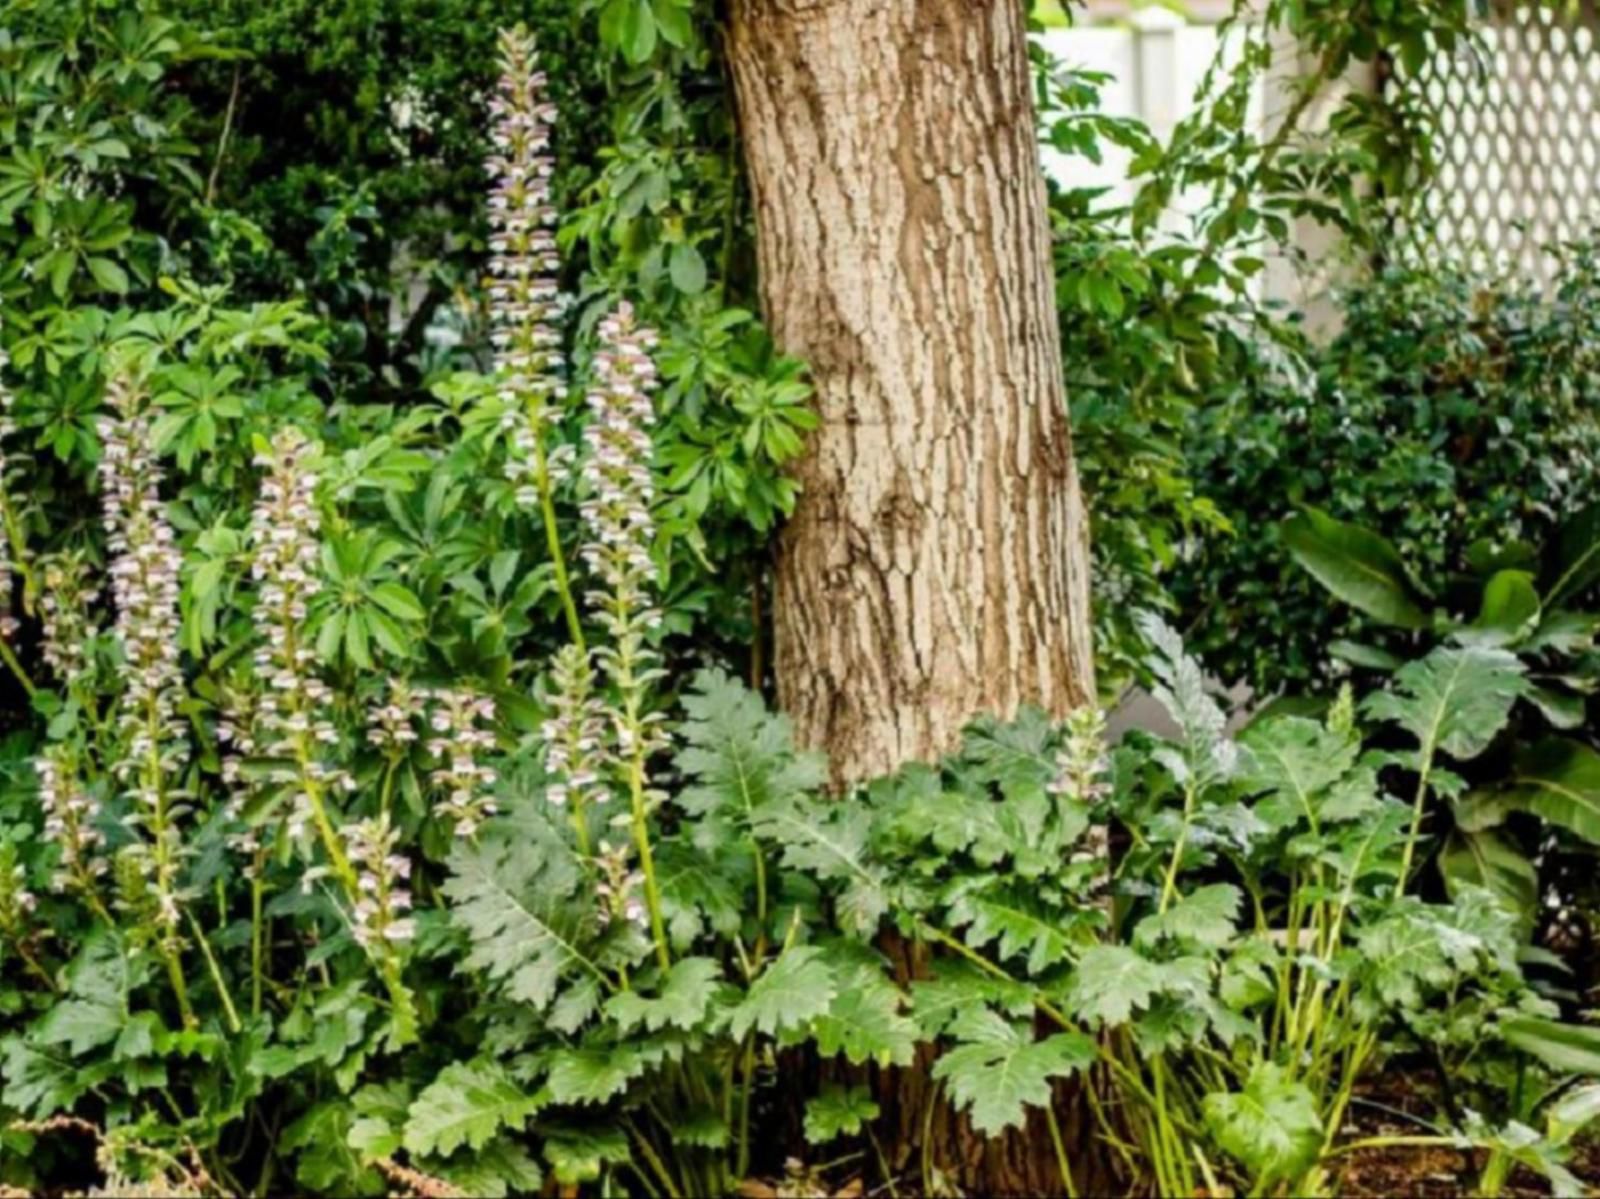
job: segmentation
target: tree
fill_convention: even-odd
[[[1087,530],[1066,419],[1044,186],[1039,164],[1021,0],[733,0],[729,49],[755,209],[763,307],[778,344],[810,361],[822,422],[798,474],[805,491],[779,542],[774,610],[777,689],[802,741],[828,750],[838,783],[864,779],[949,750],[972,715],[1035,703],[1058,715],[1093,698]],[[926,1136],[966,1183],[988,1192],[1047,1193],[1060,1188],[1045,1129],[984,1143],[942,1110],[936,1127],[923,1122],[931,1084],[924,1070],[902,1072],[889,1096],[903,1151]],[[891,945],[909,972],[920,968],[909,946]]]
[[[804,495],[778,546],[774,611],[778,695],[803,741],[828,749],[839,782],[866,778],[948,750],[974,712],[1010,712],[1031,701],[1058,715],[1092,697],[1087,530],[1066,422],[1044,187],[1038,160],[1024,17],[1019,0],[734,0],[729,48],[756,217],[763,304],[778,344],[811,363],[822,424],[799,471]]]

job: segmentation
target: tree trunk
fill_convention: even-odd
[[[774,605],[775,667],[780,703],[793,716],[800,741],[827,750],[838,783],[860,780],[949,751],[974,713],[1010,714],[1028,702],[1060,715],[1093,697],[1086,526],[1067,430],[1043,179],[1040,173],[1021,0],[731,0],[730,53],[756,213],[763,307],[779,345],[810,362],[822,423],[798,472],[804,492],[779,544]],[[930,1124],[923,1119],[933,1094],[924,1068],[890,1078],[884,1119],[902,1156],[926,1140],[939,1169],[987,1195],[1060,1193],[1049,1136],[1032,1120],[1028,1134],[983,1143],[943,1104]],[[889,946],[908,972],[921,968],[911,945]],[[1083,1109],[1067,1103],[1070,1137]]]
[[[777,691],[803,742],[828,750],[838,782],[859,780],[944,753],[977,711],[1009,715],[1026,702],[1060,714],[1092,697],[1087,535],[1065,415],[1046,209],[1020,0],[733,0],[730,51],[755,205],[763,303],[778,344],[810,362],[822,424],[798,472],[804,493],[779,545],[774,612]]]

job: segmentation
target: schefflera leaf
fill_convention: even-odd
[[[944,1053],[933,1066],[933,1077],[945,1082],[954,1105],[968,1112],[974,1128],[983,1135],[995,1135],[1010,1127],[1023,1125],[1029,1107],[1044,1107],[1051,1102],[1052,1080],[1069,1077],[1088,1068],[1096,1060],[1093,1040],[1083,1034],[1063,1032],[1036,1041],[1027,1022],[1011,1022],[989,1009],[973,1009],[956,1018],[950,1031],[959,1043]]]

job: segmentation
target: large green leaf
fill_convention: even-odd
[[[1424,658],[1408,664],[1395,674],[1391,688],[1368,697],[1364,706],[1370,716],[1401,725],[1416,738],[1425,757],[1439,749],[1459,760],[1471,759],[1485,750],[1504,725],[1515,701],[1527,690],[1521,662],[1513,655],[1502,650],[1476,646],[1437,648]]]
[[[1300,1175],[1316,1163],[1323,1136],[1322,1123],[1311,1091],[1282,1068],[1273,1064],[1260,1064],[1252,1072],[1243,1091],[1214,1093],[1204,1097],[1203,1108],[1206,1127],[1219,1146],[1248,1169],[1253,1179],[1251,1193],[1263,1192],[1268,1184]]]
[[[1592,843],[1600,844],[1600,755],[1586,745],[1575,740],[1553,737],[1542,740],[1519,755],[1514,769],[1510,802],[1574,833]]]
[[[1501,898],[1525,921],[1531,920],[1537,899],[1538,879],[1534,865],[1519,849],[1495,830],[1467,831],[1458,827],[1447,838],[1439,858],[1440,869],[1451,895],[1455,897],[1464,885],[1486,888]]]
[[[504,1127],[517,1130],[538,1110],[539,1102],[507,1075],[501,1066],[486,1060],[450,1063],[416,1098],[409,1110],[403,1134],[404,1147],[412,1154],[449,1154],[462,1145],[480,1149]]]
[[[720,964],[703,956],[682,959],[672,965],[654,995],[648,995],[638,986],[613,996],[606,1005],[606,1011],[625,1032],[642,1025],[648,1031],[655,1032],[670,1026],[685,1030],[692,1029],[703,1020],[721,975]]]
[[[1515,1047],[1537,1058],[1555,1070],[1600,1077],[1600,1028],[1565,1023],[1533,1016],[1517,1015],[1501,1020],[1499,1027],[1506,1041]]]
[[[1472,627],[1471,634],[1483,644],[1505,645],[1515,641],[1536,626],[1541,613],[1541,603],[1531,572],[1507,569],[1496,572],[1485,585],[1479,613]]]
[[[1549,568],[1548,604],[1552,607],[1586,590],[1600,580],[1600,502],[1579,511],[1563,523],[1556,537],[1554,559]]]
[[[978,1011],[959,1018],[952,1030],[961,1043],[941,1056],[933,1068],[933,1077],[945,1081],[956,1107],[968,1110],[974,1128],[988,1136],[1024,1122],[1027,1108],[1044,1106],[1051,1101],[1050,1079],[1070,1076],[1092,1065],[1096,1055],[1093,1040],[1081,1034],[1063,1033],[1036,1041],[1028,1024],[1014,1024],[989,1011]]]
[[[1386,539],[1361,527],[1335,519],[1319,509],[1310,506],[1281,525],[1283,539],[1296,561],[1338,598],[1384,624],[1419,630],[1431,623],[1421,597],[1397,551]]]
[[[741,1002],[730,1013],[729,1026],[734,1039],[742,1039],[752,1029],[769,1035],[796,1029],[828,1011],[836,993],[834,979],[821,950],[814,946],[794,946],[786,950],[758,976]]]
[[[1068,986],[1067,999],[1075,1015],[1091,1023],[1113,1025],[1125,1023],[1136,1009],[1146,1008],[1154,996],[1163,990],[1166,983],[1162,966],[1147,959],[1128,946],[1107,945],[1091,948],[1083,954]]]

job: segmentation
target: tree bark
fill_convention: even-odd
[[[732,0],[729,46],[756,217],[763,305],[777,342],[810,362],[822,424],[797,472],[804,491],[778,546],[774,602],[774,665],[780,703],[793,716],[800,741],[828,751],[837,782],[856,781],[944,753],[977,711],[1010,715],[1024,702],[1061,714],[1092,697],[1087,531],[1065,415],[1046,209],[1020,0]]]
[[[777,692],[803,743],[827,750],[837,783],[858,781],[949,751],[974,713],[1010,714],[1027,702],[1059,715],[1092,698],[1087,529],[1067,428],[1043,178],[1040,170],[1021,0],[731,0],[729,50],[755,207],[763,309],[780,346],[810,362],[821,424],[798,471],[804,494],[779,540],[773,610]],[[982,1141],[936,1097],[925,1067],[888,1077],[880,1091],[899,1169],[924,1142],[938,1170],[983,1194],[1060,1194],[1050,1138],[1035,1119],[1025,1135]],[[1066,1103],[1069,1139],[1084,1144],[1083,1104]],[[909,974],[922,969],[915,946],[885,945]]]

